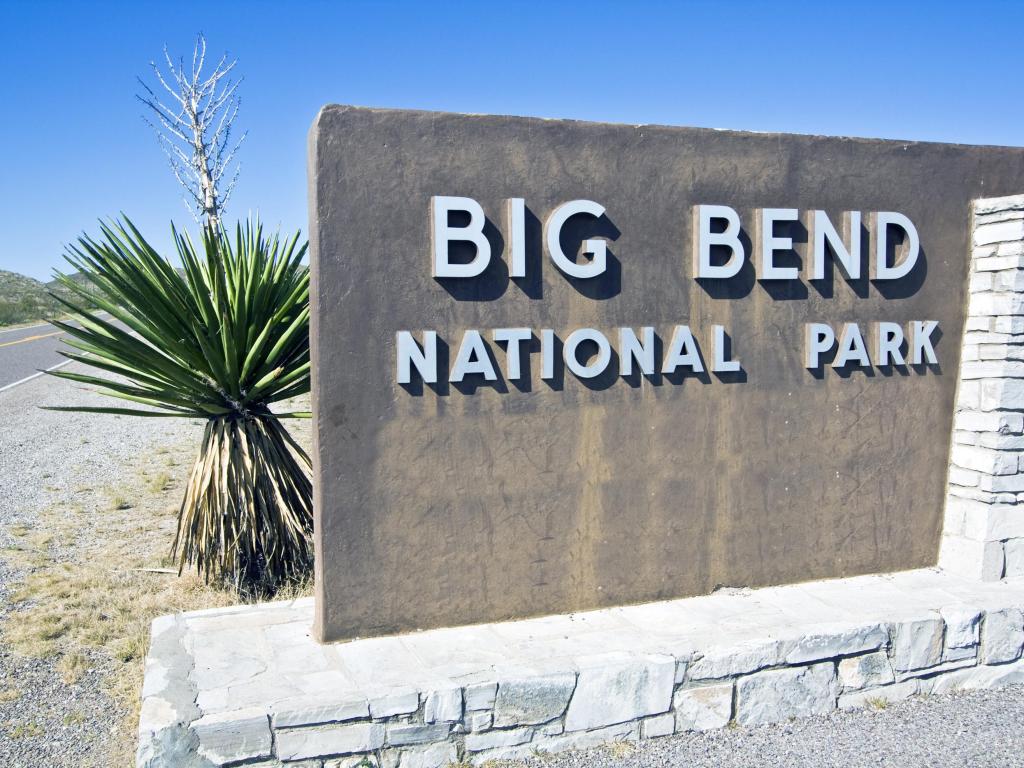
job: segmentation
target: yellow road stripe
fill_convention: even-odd
[[[57,331],[52,333],[37,335],[32,336],[10,342],[0,343],[0,347],[4,347],[40,339],[49,337],[61,334],[64,331]]]

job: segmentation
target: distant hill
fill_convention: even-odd
[[[65,296],[69,291],[55,281],[45,283],[17,273],[0,270],[0,326],[58,317],[65,313],[65,308],[48,294],[52,291]],[[73,275],[74,280],[83,280],[77,275]]]

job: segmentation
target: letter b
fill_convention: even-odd
[[[745,252],[739,237],[741,227],[739,217],[735,210],[730,207],[722,205],[696,205],[693,210],[694,228],[693,257],[694,278],[731,278],[739,272],[745,260]],[[731,251],[728,261],[720,265],[712,264],[711,257],[712,246],[724,246]],[[726,229],[722,232],[714,234],[711,230],[711,222],[716,219],[726,221]]]
[[[462,278],[478,276],[485,271],[490,261],[491,253],[490,245],[483,232],[486,219],[482,208],[478,202],[469,197],[433,196],[431,201],[432,247],[432,275],[436,278]],[[476,254],[472,261],[465,263],[450,263],[449,244],[453,241],[472,242],[476,248]],[[470,217],[469,225],[463,227],[454,227],[449,225],[449,212],[458,211],[468,213]]]

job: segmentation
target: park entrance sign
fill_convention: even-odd
[[[1024,166],[1020,150],[336,107],[326,107],[311,134],[312,340],[317,577],[316,634],[330,641],[707,594],[721,586],[760,586],[933,566],[938,556],[967,287],[971,199],[1024,190]]]
[[[475,765],[732,725],[750,727],[923,695],[1024,683],[1024,150],[428,113],[330,106],[318,114],[310,144],[316,597],[163,616],[154,621],[140,719],[139,768],[255,764]]]

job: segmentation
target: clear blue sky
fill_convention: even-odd
[[[212,53],[231,52],[245,77],[239,126],[249,130],[240,181],[227,218],[258,210],[267,224],[306,229],[305,144],[307,131],[320,105],[335,103],[745,129],[1012,145],[1024,144],[1023,4],[979,2],[819,3],[469,2],[370,3],[257,2],[64,2],[0,0],[0,224],[0,267],[45,279],[61,262],[62,245],[123,209],[160,247],[169,244],[168,222],[192,223],[156,141],[140,118],[136,80],[167,43],[172,53],[188,54],[199,30],[207,36]]]

